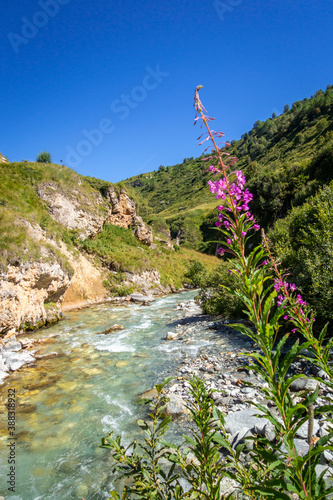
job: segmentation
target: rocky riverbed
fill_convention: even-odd
[[[274,442],[276,438],[273,425],[267,420],[256,416],[260,411],[254,407],[253,402],[270,407],[270,411],[275,411],[273,403],[265,398],[261,389],[268,386],[259,375],[252,371],[249,366],[250,355],[259,349],[253,342],[231,328],[226,321],[214,321],[209,317],[201,315],[200,307],[193,300],[178,305],[183,312],[183,318],[173,324],[173,330],[166,335],[166,342],[191,344],[198,341],[198,336],[207,336],[207,331],[211,330],[210,342],[194,357],[184,355],[179,367],[172,374],[174,379],[166,388],[166,396],[170,399],[166,411],[170,415],[183,421],[185,433],[188,415],[185,400],[190,400],[188,379],[197,376],[205,381],[207,389],[215,390],[212,396],[218,409],[225,415],[225,429],[230,443],[234,449],[240,444],[247,443],[241,455],[242,461],[247,462],[250,458],[249,453],[254,442],[244,441],[244,437],[265,436],[270,442]],[[294,394],[295,405],[303,400],[297,393],[305,389],[313,391],[319,384],[319,396],[313,405],[315,409],[333,399],[333,391],[328,390],[327,385],[310,377],[324,377],[324,373],[320,371],[308,361],[301,359],[293,363],[289,375],[300,374],[304,376],[291,383],[290,389]],[[324,471],[327,482],[331,482],[330,477],[333,473],[333,453],[326,451],[322,455],[317,470],[318,474]],[[308,451],[308,424],[304,423],[296,433],[295,445],[298,453],[303,454]],[[319,416],[315,417],[313,428],[314,441],[329,433],[327,422]],[[223,484],[224,494],[233,491],[238,485],[226,478]],[[231,350],[225,351],[224,346],[231,343],[235,347]]]

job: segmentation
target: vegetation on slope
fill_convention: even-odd
[[[177,289],[182,286],[187,268],[186,263],[190,260],[202,258],[197,252],[183,249],[177,252],[167,248],[160,242],[156,250],[150,249],[134,237],[131,230],[109,225],[105,225],[102,231],[94,237],[81,241],[78,236],[79,231],[70,230],[53,220],[48,211],[47,204],[38,196],[38,187],[49,183],[58,186],[59,191],[70,199],[74,198],[79,207],[96,214],[106,212],[106,205],[96,204],[96,195],[104,190],[112,184],[106,181],[82,176],[62,165],[21,162],[19,163],[0,163],[0,173],[2,181],[0,191],[0,221],[1,225],[0,242],[0,265],[4,269],[8,263],[54,258],[67,267],[66,259],[50,244],[37,242],[32,236],[29,227],[39,227],[45,231],[46,238],[58,242],[64,241],[70,249],[77,249],[89,255],[98,267],[102,265],[111,272],[106,282],[114,280],[114,272],[139,272],[156,269],[160,272],[162,285],[173,285]],[[215,267],[218,259],[202,256],[207,268]],[[158,224],[156,224],[157,234],[161,234],[158,229]],[[42,250],[47,247],[47,252]]]

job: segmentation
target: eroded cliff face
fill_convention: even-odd
[[[7,270],[0,275],[0,333],[6,333],[15,330],[40,326],[57,318],[61,312],[60,307],[61,301],[65,292],[69,287],[71,280],[71,276],[70,272],[63,269],[59,263],[44,263],[33,262],[23,264],[9,265]],[[52,310],[52,320],[48,312],[48,304]]]
[[[75,255],[67,250],[64,244],[60,247],[62,252],[66,256],[74,272],[70,285],[65,292],[61,306],[62,311],[66,311],[88,305],[92,305],[101,302],[107,296],[107,291],[103,284],[103,272],[95,267],[83,254]]]
[[[49,212],[51,216],[55,221],[69,229],[79,230],[79,238],[84,239],[92,237],[102,230],[103,225],[105,221],[105,216],[98,210],[103,203],[102,197],[98,192],[92,197],[84,196],[82,192],[78,189],[72,192],[70,196],[60,191],[58,185],[51,183],[43,183],[38,188],[38,195],[47,203]],[[104,211],[107,213],[107,209]]]
[[[104,224],[106,223],[126,228],[132,228],[134,235],[142,242],[148,245],[153,244],[153,239],[152,230],[143,221],[141,217],[137,216],[135,204],[127,195],[126,190],[122,189],[119,194],[116,193],[115,188],[111,186],[103,191],[103,196],[97,191],[89,197],[84,195],[79,189],[72,192],[70,196],[60,191],[58,185],[51,183],[43,183],[38,188],[38,195],[47,203],[49,213],[54,220],[69,229],[79,230],[79,238],[82,239],[93,237],[102,230]]]

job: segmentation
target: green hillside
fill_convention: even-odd
[[[177,251],[167,248],[163,243],[156,241],[157,249],[149,248],[134,237],[131,230],[105,224],[100,232],[93,237],[80,238],[80,230],[71,229],[57,222],[51,217],[48,205],[39,195],[40,187],[51,186],[54,191],[61,193],[64,198],[74,202],[77,208],[84,211],[88,217],[99,219],[108,211],[107,204],[100,201],[106,187],[113,185],[102,180],[82,176],[62,165],[39,163],[20,162],[16,163],[0,163],[1,184],[0,189],[0,270],[5,270],[8,264],[36,260],[43,261],[56,260],[63,266],[69,268],[66,258],[59,249],[64,242],[72,252],[83,252],[97,266],[105,271],[106,283],[114,292],[121,282],[121,271],[139,272],[156,269],[160,272],[162,285],[182,286],[188,262],[199,258],[210,268],[216,265],[217,259],[207,256],[202,256],[193,250],[181,249]],[[116,284],[109,282],[109,271],[112,278],[114,270],[120,274]],[[37,231],[44,236],[42,241],[33,235]]]

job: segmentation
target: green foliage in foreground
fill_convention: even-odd
[[[296,344],[287,356],[281,357],[281,349],[284,342],[280,342],[272,360],[275,365],[276,384],[272,384],[272,380],[265,370],[265,356],[257,355],[256,362],[250,365],[270,383],[263,392],[276,403],[279,410],[283,412],[283,419],[279,420],[274,412],[259,405],[254,405],[264,412],[265,417],[274,430],[276,437],[272,442],[261,436],[247,437],[234,449],[229,442],[224,426],[224,416],[214,404],[213,389],[207,390],[204,382],[196,378],[190,380],[189,398],[186,403],[191,416],[190,435],[183,435],[184,441],[180,446],[167,442],[163,437],[171,422],[171,417],[165,414],[168,398],[163,395],[163,387],[170,381],[170,377],[156,387],[158,394],[156,401],[149,402],[151,409],[149,415],[150,421],[138,420],[138,425],[146,436],[143,443],[135,440],[125,447],[120,436],[113,437],[113,433],[102,439],[102,447],[110,450],[113,460],[112,472],[117,482],[127,485],[112,491],[110,500],[141,499],[171,500],[192,499],[202,500],[241,499],[263,500],[270,498],[285,500],[292,498],[312,500],[323,500],[333,493],[333,488],[325,486],[324,473],[317,474],[316,468],[324,451],[333,450],[331,443],[333,431],[316,441],[310,433],[308,440],[310,444],[307,454],[297,454],[294,442],[296,430],[303,424],[313,419],[313,404],[317,396],[318,390],[311,394],[304,390],[293,397],[289,392],[290,383],[299,376],[287,377],[288,369],[304,347]],[[316,409],[316,415],[332,412],[333,405]],[[226,488],[223,482],[225,477],[234,480],[233,487]],[[303,396],[302,404],[296,404],[293,399]],[[244,451],[251,458],[244,463]],[[222,494],[227,489],[228,493]]]

